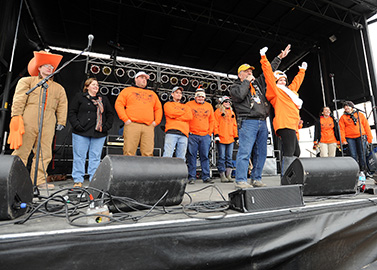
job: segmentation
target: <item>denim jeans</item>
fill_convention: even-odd
[[[361,137],[357,137],[359,138],[346,138],[348,144],[348,148],[351,156],[358,162],[360,170],[365,170],[366,168],[365,164],[366,154],[365,149],[366,151],[365,144],[363,149],[362,141]]]
[[[188,180],[196,179],[196,172],[197,166],[196,167],[197,154],[199,150],[199,156],[201,165],[202,173],[202,179],[206,181],[210,178],[209,152],[211,141],[210,135],[201,136],[192,134],[190,134],[188,140],[188,157],[187,155],[188,161]]]
[[[267,146],[268,132],[267,125],[265,120],[258,120],[248,119],[242,121],[239,130],[239,147],[237,155],[236,166],[236,182],[247,182],[247,176],[249,161],[252,152],[253,155],[252,159],[253,161],[253,168],[251,172],[251,179],[257,181],[262,179],[262,173],[264,165],[266,160],[267,154]]]
[[[188,142],[188,138],[187,137],[183,135],[173,134],[167,133],[165,136],[164,150],[163,157],[173,157],[174,150],[176,147],[176,157],[181,159],[186,160],[186,154]]]
[[[85,165],[87,154],[89,157],[88,170],[89,178],[90,182],[92,178],[101,161],[101,156],[103,147],[106,137],[95,138],[82,136],[72,133],[73,158],[72,179],[73,177],[74,182],[83,182],[85,174]]]
[[[226,168],[233,168],[232,158],[233,154],[233,147],[234,143],[227,144],[217,143],[216,146],[217,144],[218,155],[217,166],[219,173],[225,172]]]

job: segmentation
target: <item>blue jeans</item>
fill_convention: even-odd
[[[366,169],[365,164],[366,153],[365,150],[367,148],[363,148],[361,136],[357,138],[346,138],[347,141],[350,154],[354,160],[355,158],[356,162],[358,162],[360,170],[364,170]],[[365,144],[364,147],[366,147]]]
[[[82,136],[72,133],[73,158],[72,179],[73,177],[74,182],[83,182],[85,174],[85,164],[88,153],[89,159],[88,168],[89,180],[90,182],[101,161],[101,156],[103,147],[106,137],[95,138]]]
[[[239,130],[239,147],[237,155],[236,166],[236,182],[247,182],[247,176],[249,161],[252,152],[253,155],[252,159],[253,161],[253,168],[251,172],[251,179],[258,181],[262,179],[262,173],[264,165],[266,160],[267,154],[267,146],[268,132],[267,125],[265,120],[258,120],[248,119],[242,121]]]
[[[217,144],[218,155],[217,166],[219,173],[225,172],[226,168],[233,168],[232,158],[233,154],[233,147],[234,143],[227,144],[217,143],[216,146]]]
[[[187,137],[183,135],[173,134],[167,133],[165,136],[164,150],[163,157],[173,157],[174,150],[176,147],[176,157],[181,159],[186,160],[186,154],[188,142],[188,138]]]
[[[196,163],[198,150],[199,152],[199,156],[201,165],[202,173],[202,179],[205,181],[209,179],[210,177],[209,153],[211,141],[210,135],[201,136],[192,134],[190,134],[188,140],[188,180],[192,180],[196,179],[196,167],[197,169]]]

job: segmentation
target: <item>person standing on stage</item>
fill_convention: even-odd
[[[337,145],[340,140],[339,137],[339,131],[337,122],[331,114],[331,111],[329,107],[323,107],[321,113],[322,114],[319,119],[320,120],[316,122],[315,126],[314,145],[313,150],[319,145],[320,153],[320,157],[335,157],[336,153]]]
[[[135,155],[138,147],[140,144],[140,151],[142,156],[153,156],[154,144],[154,129],[161,121],[163,112],[161,103],[156,93],[146,88],[149,75],[141,71],[135,75],[135,85],[123,89],[117,98],[115,104],[116,111],[119,117],[124,123],[124,128],[123,135],[124,139],[123,154],[129,156]]]
[[[103,146],[108,132],[112,126],[114,118],[114,111],[107,97],[103,96],[98,92],[99,88],[97,79],[93,78],[90,78],[85,81],[83,91],[77,94],[69,104],[69,109],[68,118],[73,129],[72,134],[73,160],[72,177],[74,181],[74,187],[81,187],[84,181],[85,171],[85,162],[88,154],[89,159],[88,166],[89,181],[91,181],[94,174],[100,163]]]
[[[38,188],[46,188],[53,189],[55,185],[46,183],[46,170],[52,158],[52,142],[55,134],[55,130],[62,130],[66,124],[67,112],[67,97],[64,88],[50,78],[47,82],[48,86],[47,90],[46,101],[44,108],[44,115],[42,128],[39,164],[35,164],[36,160],[37,143],[39,131],[39,124],[41,112],[42,87],[38,87],[28,95],[25,93],[37,85],[40,81],[53,73],[56,69],[62,59],[61,55],[54,54],[43,51],[34,52],[34,56],[28,64],[28,71],[31,77],[26,77],[19,80],[14,95],[11,111],[10,132],[8,140],[11,149],[15,149],[12,154],[19,156],[26,167],[31,150],[34,154],[30,175],[33,182],[34,180],[35,166],[38,166],[37,179],[36,184]]]
[[[366,151],[365,147],[366,141],[371,144],[373,138],[369,124],[364,114],[356,110],[353,102],[349,101],[344,101],[344,113],[339,120],[339,124],[341,136],[342,144],[348,146],[351,156],[357,161],[359,165],[360,171],[366,171],[366,165],[365,161]]]
[[[188,142],[188,176],[189,184],[194,184],[196,177],[196,163],[198,150],[201,164],[202,176],[203,183],[214,183],[210,178],[209,152],[211,143],[211,137],[213,133],[215,120],[213,108],[211,104],[205,101],[206,95],[204,89],[199,87],[195,94],[195,99],[186,104],[192,109],[193,117],[189,124],[189,130],[190,130]]]
[[[267,147],[268,131],[266,121],[270,111],[270,105],[265,97],[266,85],[263,73],[257,79],[252,75],[255,68],[247,64],[243,64],[238,69],[238,78],[230,89],[230,94],[232,99],[238,122],[239,144],[236,161],[236,178],[235,187],[240,188],[261,187],[266,186],[262,181],[262,173],[267,155]],[[273,70],[277,69],[280,64],[282,59],[287,56],[290,50],[290,44],[271,62]],[[253,168],[251,172],[251,186],[247,182],[247,175],[251,153],[253,156]]]
[[[231,177],[231,173],[233,169],[233,164],[232,160],[233,154],[233,146],[235,141],[238,141],[238,134],[237,123],[235,115],[231,107],[230,99],[228,96],[224,96],[220,99],[220,103],[214,114],[215,118],[215,128],[214,126],[215,141],[217,146],[218,154],[217,166],[220,176],[221,182],[233,182]]]
[[[192,109],[185,104],[181,103],[183,88],[179,86],[177,86],[172,89],[172,93],[173,101],[165,103],[164,108],[165,115],[166,119],[165,131],[166,133],[165,137],[164,150],[163,157],[172,157],[175,149],[176,157],[181,159],[186,160],[186,154],[188,142],[189,130],[189,122],[193,119]]]
[[[268,49],[269,48],[265,47],[260,50],[262,67],[267,86],[266,97],[273,107],[274,108],[275,116],[273,120],[273,125],[275,132],[282,140],[282,154],[283,158],[282,171],[282,176],[294,159],[300,155],[300,149],[296,133],[298,129],[300,119],[299,110],[302,106],[303,102],[298,96],[298,91],[304,79],[307,63],[303,62],[301,66],[299,66],[299,71],[290,85],[284,72],[278,70],[274,72],[265,54]]]

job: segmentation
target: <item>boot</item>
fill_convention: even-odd
[[[228,182],[228,180],[225,175],[225,172],[221,172],[220,174],[220,178],[221,182]]]
[[[233,182],[233,180],[231,176],[233,168],[226,168],[226,172],[225,173],[226,177],[228,180],[228,182]]]

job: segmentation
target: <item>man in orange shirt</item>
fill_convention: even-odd
[[[186,160],[186,154],[188,141],[189,131],[189,122],[193,117],[192,112],[190,107],[185,104],[181,103],[183,88],[179,86],[177,86],[172,89],[172,93],[173,101],[165,103],[164,108],[165,116],[166,118],[165,133],[166,131],[165,140],[163,157],[172,157],[176,147],[176,157]]]
[[[364,147],[364,143],[365,136],[368,143],[372,143],[373,138],[369,124],[366,118],[363,113],[357,111],[354,106],[353,102],[349,101],[344,101],[344,113],[339,120],[339,124],[340,128],[341,138],[343,145],[348,145],[349,150],[351,155],[358,163],[361,171],[367,170],[366,169],[365,157],[366,153]]]
[[[189,131],[190,129],[188,144],[188,174],[189,184],[194,184],[196,177],[196,161],[198,150],[201,164],[202,174],[202,179],[204,183],[213,183],[210,177],[209,153],[211,141],[211,136],[213,132],[215,119],[214,118],[214,113],[212,105],[205,101],[206,94],[203,89],[199,88],[195,94],[195,100],[190,101],[186,104],[192,109],[193,117],[189,124]]]
[[[128,87],[122,90],[115,103],[115,108],[119,117],[124,123],[124,128],[123,135],[124,139],[123,154],[125,155],[132,156],[136,154],[137,148],[140,143],[140,151],[142,156],[153,156],[154,142],[154,129],[161,121],[163,112],[161,103],[156,93],[146,88],[149,77],[145,72],[138,72],[135,76],[135,86]]]

